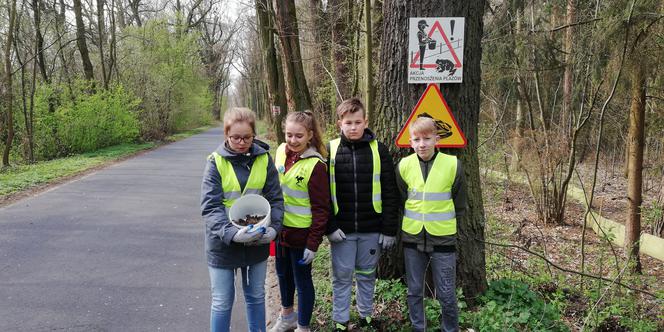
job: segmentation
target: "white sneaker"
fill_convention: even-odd
[[[297,328],[298,327],[297,320],[297,315],[293,315],[294,318],[291,320],[285,320],[280,314],[279,316],[276,323],[270,330],[270,332],[284,332],[291,331]]]
[[[309,327],[305,327],[307,328],[298,325],[298,328],[293,331],[296,332],[311,332],[310,328]]]

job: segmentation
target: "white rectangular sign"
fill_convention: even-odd
[[[464,17],[440,17],[436,18],[409,18],[408,83],[462,83],[463,63],[464,21]]]

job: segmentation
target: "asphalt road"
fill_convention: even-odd
[[[146,153],[0,209],[0,331],[205,331],[209,329],[209,280],[204,251],[204,227],[199,210],[200,184],[206,157],[220,142],[221,130],[217,128]],[[240,289],[233,314],[233,331],[246,331],[244,306]]]

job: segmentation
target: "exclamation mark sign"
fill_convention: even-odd
[[[453,38],[454,32],[455,20],[450,20],[450,40],[454,41],[454,36]]]

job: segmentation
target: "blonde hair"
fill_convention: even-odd
[[[437,128],[435,123],[433,119],[428,117],[419,117],[409,125],[409,132],[412,136],[412,134],[432,134],[437,135]]]
[[[256,133],[255,124],[256,120],[256,116],[254,112],[249,109],[245,108],[234,108],[227,110],[224,114],[223,120],[224,126],[224,135],[227,135],[229,130],[232,125],[237,123],[242,122],[248,123],[251,127],[254,134]]]
[[[287,122],[293,122],[297,123],[301,125],[308,130],[312,131],[313,135],[311,142],[311,146],[317,149],[318,152],[325,158],[327,158],[327,150],[323,142],[322,137],[322,131],[313,113],[309,109],[301,112],[289,112],[284,121],[284,127]]]
[[[362,112],[363,116],[367,116],[364,112],[364,106],[362,102],[359,98],[354,97],[345,100],[336,108],[336,112],[338,120],[341,120],[346,114],[351,113]]]

